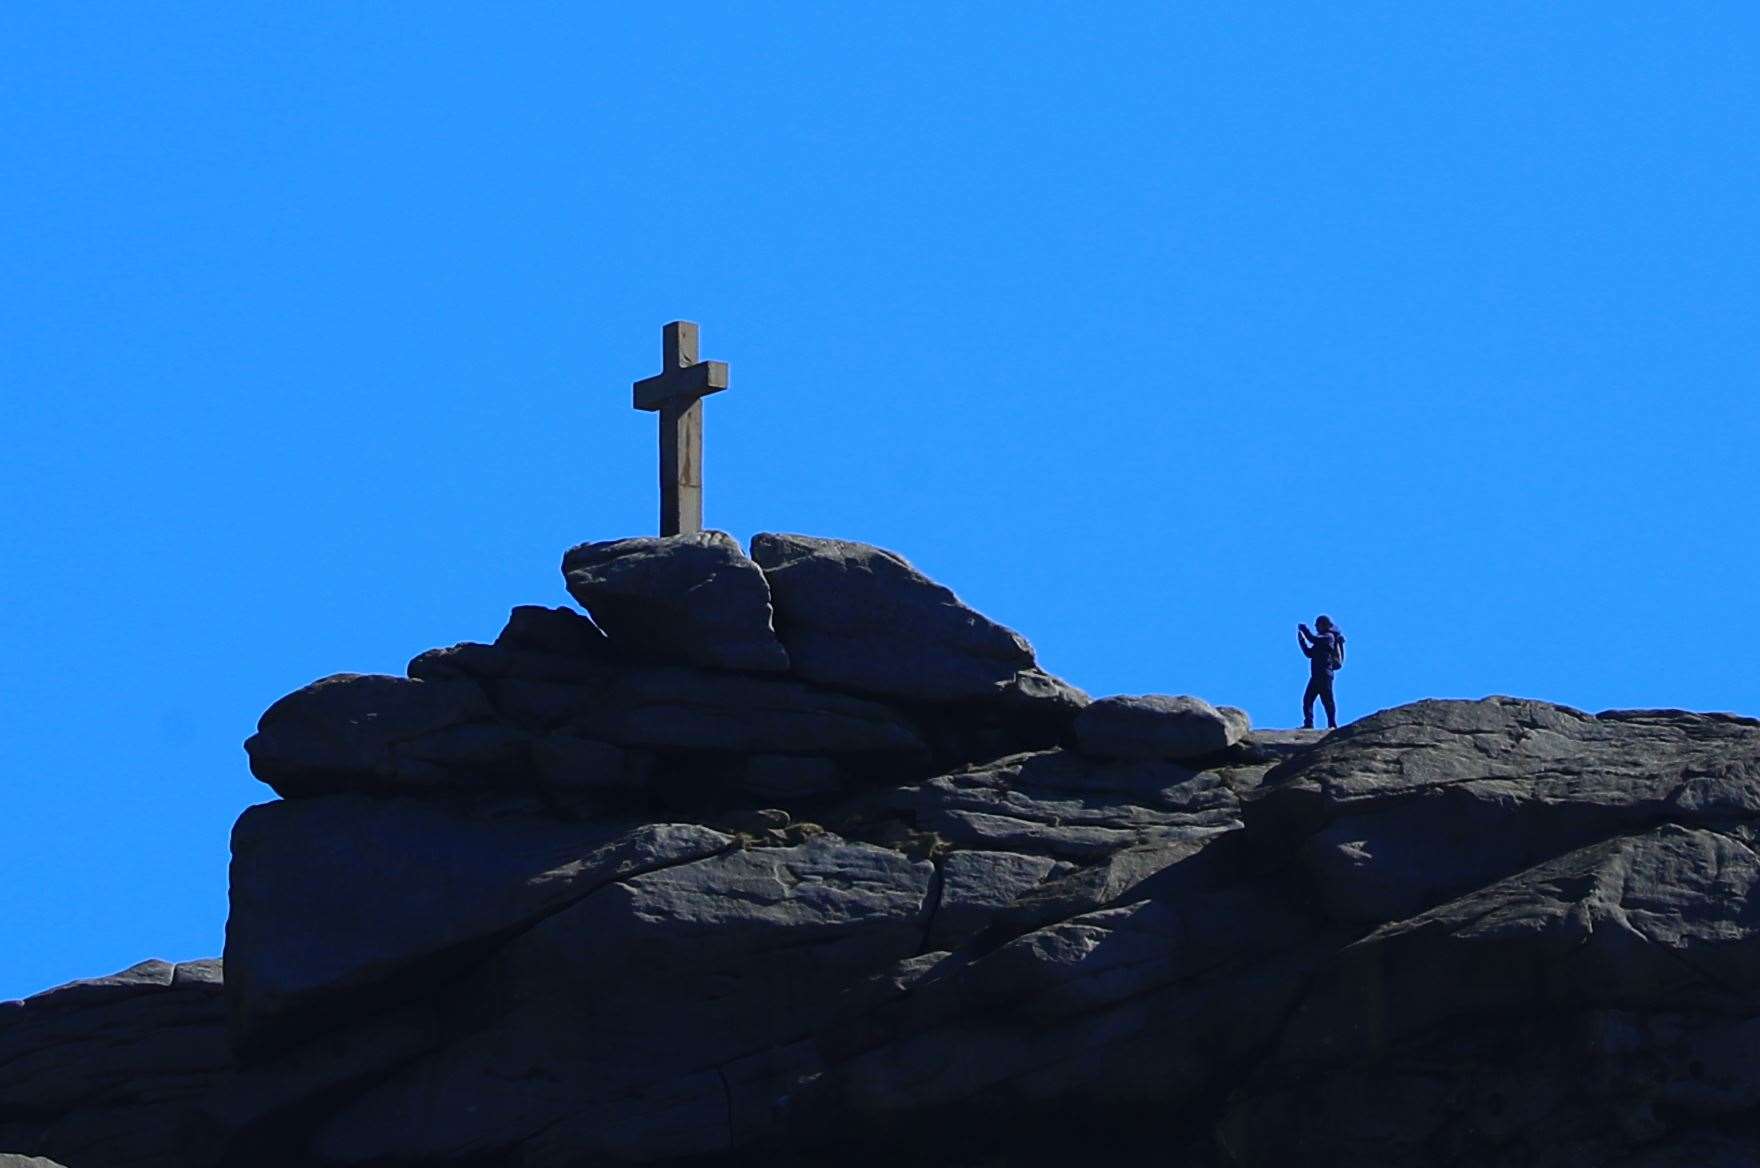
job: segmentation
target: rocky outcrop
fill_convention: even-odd
[[[1075,741],[1082,751],[1102,758],[1194,760],[1217,754],[1238,743],[1251,727],[1246,712],[1230,707],[1217,708],[1200,698],[1188,696],[1149,695],[1108,697],[1088,705],[1074,720]]]
[[[760,536],[748,561],[719,538],[598,545],[573,557],[583,598],[607,627],[566,609],[517,608],[497,641],[423,653],[404,678],[328,678],[273,705],[249,746],[253,769],[285,798],[248,810],[235,828],[224,993],[217,965],[147,966],[0,1008],[0,1147],[90,1165],[548,1166],[647,1163],[1048,1164],[1149,1154],[1198,1166],[1734,1165],[1760,1162],[1760,722],[1676,711],[1585,713],[1531,700],[1427,701],[1382,712],[1333,733],[1249,730],[1244,713],[1184,695],[1087,700],[1039,673],[1024,640],[966,608],[896,556],[858,544]],[[736,589],[690,650],[643,628],[697,586]],[[764,642],[756,585],[767,587],[787,671],[739,653]]]
[[[1498,698],[1476,703],[1428,701],[1373,715],[1333,735],[1248,809],[1258,841],[1273,855],[1292,854],[1292,875],[1315,892],[1324,911],[1338,920],[1367,925],[1407,916],[1579,845],[1667,822],[1698,824],[1741,822],[1760,814],[1760,745],[1751,719],[1667,711],[1615,711],[1595,717],[1547,703]]]
[[[794,846],[742,849],[614,882],[509,941],[461,986],[477,1011],[474,1032],[378,1083],[316,1128],[311,1138],[314,1155],[329,1163],[437,1162],[490,1152],[535,1164],[568,1164],[595,1157],[649,1159],[728,1151],[740,1134],[770,1129],[774,1100],[816,1064],[809,1047],[795,1048],[823,1022],[849,981],[916,951],[925,927],[932,866],[884,848],[820,836]]]
[[[1380,1162],[1414,1165],[1561,1149],[1576,1163],[1625,1163],[1640,1146],[1697,1135],[1715,1139],[1752,1123],[1760,1106],[1760,1014],[1760,867],[1750,832],[1732,824],[1716,830],[1666,825],[1577,849],[1411,918],[1384,926],[1330,957],[1224,1122],[1240,1163],[1281,1165],[1317,1135],[1342,1151],[1374,1145]],[[1747,1163],[1760,1145],[1745,1139]],[[1439,1092],[1438,1066],[1451,1069]]]
[[[569,593],[584,607],[613,644],[634,654],[719,669],[786,672],[790,660],[772,630],[770,592],[765,576],[727,534],[713,531],[665,537],[650,537],[580,544],[565,554],[562,566]]]
[[[535,792],[565,803],[666,803],[681,785],[741,794],[834,795],[877,776],[891,779],[1058,742],[1087,698],[1038,669],[1026,640],[972,611],[891,553],[848,542],[759,535],[753,546],[774,568],[762,568],[721,533],[579,544],[563,560],[568,585],[599,623],[568,610],[520,606],[494,644],[465,643],[420,654],[409,664],[409,678],[341,674],[319,680],[272,704],[246,746],[253,772],[287,799],[348,792]],[[836,648],[818,631],[860,610],[859,635],[888,646],[889,662],[835,671]],[[780,618],[806,654],[795,665],[772,629],[771,589],[779,589]]]
[[[475,784],[498,777],[516,768],[525,740],[517,729],[499,722],[482,689],[467,677],[425,681],[383,676],[341,674],[321,679],[279,700],[264,713],[258,733],[245,743],[255,774],[286,798],[367,788],[389,790]]]
[[[798,676],[831,687],[909,703],[986,703],[1019,708],[1041,706],[1072,712],[1087,702],[1085,695],[1038,670],[1030,644],[1020,634],[989,620],[960,602],[950,590],[926,578],[898,554],[855,542],[794,535],[762,534],[753,539],[752,555],[771,585],[778,630]]]
[[[72,1168],[110,1168],[142,1164],[215,1163],[221,1148],[204,1109],[230,1068],[220,966],[216,960],[179,964],[150,960],[113,975],[66,985],[18,1002],[0,1004],[0,1148],[43,1156]],[[43,1163],[19,1157],[18,1164]]]
[[[433,982],[479,960],[495,946],[617,880],[714,855],[733,843],[727,835],[691,824],[606,825],[561,821],[510,802],[467,806],[354,796],[270,803],[248,810],[233,829],[230,916],[227,937],[234,1041],[247,1050],[300,1037],[339,1013],[356,1016],[407,994],[408,978]]]
[[[1165,1108],[1219,1101],[1218,1154],[1236,1164],[1665,1163],[1720,1147],[1754,1157],[1758,1074],[1742,1054],[1760,1011],[1753,815],[1746,802],[1760,722],[1671,712],[1591,716],[1541,703],[1427,702],[1375,716],[1282,763],[1244,801],[1244,825],[1128,886],[1024,912],[1046,889],[1022,896],[1004,922],[1029,929],[985,952],[981,944],[893,973],[890,993],[824,1040],[845,1053],[814,1085],[823,1114],[887,1117],[1052,1100],[1100,1109],[1145,1094]],[[1347,848],[1354,879],[1316,883],[1317,865]],[[1505,817],[1463,821],[1460,802],[1482,799]],[[1413,874],[1428,871],[1427,902],[1405,915]],[[1430,870],[1415,858],[1427,846],[1440,850]],[[1464,881],[1471,890],[1452,899],[1441,888]],[[957,1075],[939,1060],[958,1050]]]

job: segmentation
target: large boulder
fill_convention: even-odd
[[[730,536],[716,530],[665,537],[646,537],[580,544],[566,552],[561,565],[569,591],[617,647],[662,661],[733,670],[778,672],[788,670],[790,660],[772,628],[771,595],[764,575]]]
[[[330,1019],[347,1019],[450,977],[490,953],[496,944],[614,881],[712,855],[732,841],[715,831],[689,824],[614,825],[558,822],[513,805],[467,807],[424,800],[337,796],[261,805],[248,810],[234,827],[227,945],[233,1041],[244,1052],[257,1051],[307,1036]]]
[[[581,660],[604,660],[611,655],[608,639],[600,628],[587,618],[569,608],[520,605],[511,610],[508,621],[495,641],[496,646],[510,650],[559,658]]]
[[[498,683],[529,682],[587,683],[601,681],[627,662],[625,655],[616,650],[590,619],[570,609],[515,606],[506,625],[492,645],[470,642],[423,652],[410,661],[407,672],[412,679],[433,681],[464,677],[476,680],[495,701]]]
[[[219,1136],[204,1114],[205,1100],[229,1070],[220,962],[212,960],[173,964],[155,959],[113,975],[69,984],[18,1002],[0,1003],[0,1147],[48,1157],[81,1168],[150,1168],[209,1163],[218,1152]]]
[[[779,634],[797,676],[832,687],[913,703],[982,702],[1071,713],[1085,702],[1087,696],[1039,670],[1026,638],[968,608],[948,589],[928,579],[897,553],[850,541],[767,533],[754,536],[751,554],[769,582]]]
[[[383,675],[337,674],[317,681],[276,701],[262,715],[257,733],[245,742],[253,774],[287,798],[356,790],[425,790],[453,786],[481,786],[529,768],[529,736],[501,721],[480,686],[466,677],[421,681]]]
[[[723,1152],[772,1128],[784,1117],[777,1104],[820,1069],[810,1036],[828,1019],[846,985],[917,950],[927,924],[932,868],[888,850],[823,836],[795,847],[739,850],[619,880],[509,939],[491,962],[458,989],[471,1000],[475,1025],[444,1049],[351,1096],[312,1136],[313,1159],[332,1165],[450,1162],[466,1157],[538,1166],[651,1160]]]
[[[1426,701],[1381,712],[1341,730],[1275,768],[1242,809],[1254,839],[1267,856],[1294,858],[1291,874],[1333,919],[1364,926],[1399,919],[1549,858],[1603,838],[1661,823],[1716,824],[1760,816],[1760,720],[1669,711],[1616,711],[1594,716],[1550,703],[1496,697],[1483,701]]]
[[[1250,728],[1246,712],[1232,707],[1216,707],[1194,696],[1149,695],[1145,696],[1116,696],[1098,699],[1079,712],[1074,723],[1075,741],[1083,752],[1103,758],[1193,760],[1216,754],[1240,742]]]
[[[843,762],[860,772],[923,774],[933,750],[915,719],[882,703],[790,679],[677,667],[638,666],[545,656],[543,662],[573,661],[542,676],[505,672],[522,664],[503,647],[466,644],[424,654],[410,665],[420,679],[341,674],[312,684],[272,704],[246,746],[254,773],[286,798],[346,793],[450,795],[461,792],[548,791],[570,800],[591,792],[635,791],[646,786],[658,756],[700,768],[704,756],[718,756],[720,771],[758,771],[780,776],[780,790],[837,790]]]
[[[1585,847],[1411,918],[1380,928],[1324,963],[1270,1055],[1235,1101],[1223,1129],[1239,1163],[1281,1165],[1314,1147],[1374,1149],[1377,1164],[1434,1164],[1438,1147],[1471,1162],[1612,1163],[1630,1146],[1751,1113],[1760,1103],[1760,1016],[1760,863],[1749,839],[1673,824]]]

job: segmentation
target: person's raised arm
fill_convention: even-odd
[[[1312,637],[1305,624],[1298,624],[1297,633],[1298,646],[1306,657],[1313,657]]]

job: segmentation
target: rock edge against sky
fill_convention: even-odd
[[[1760,721],[1677,711],[1585,713],[1533,700],[1425,701],[1375,714],[1332,734],[1251,731],[1244,714],[1185,694],[1090,698],[1040,669],[1026,639],[976,613],[894,553],[851,542],[761,534],[748,552],[715,533],[580,545],[563,558],[564,584],[583,609],[518,607],[497,641],[422,652],[402,677],[335,675],[272,704],[247,746],[253,772],[282,798],[248,809],[235,827],[225,962],[151,963],[0,1006],[0,1149],[80,1168],[169,1165],[565,1165],[644,1163],[1050,1164],[1146,1153],[1187,1165],[1747,1165],[1760,1154]]]

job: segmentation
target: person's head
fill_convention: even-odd
[[[1315,621],[1315,625],[1317,630],[1323,633],[1333,631],[1335,626],[1329,616],[1323,614],[1317,617]]]

